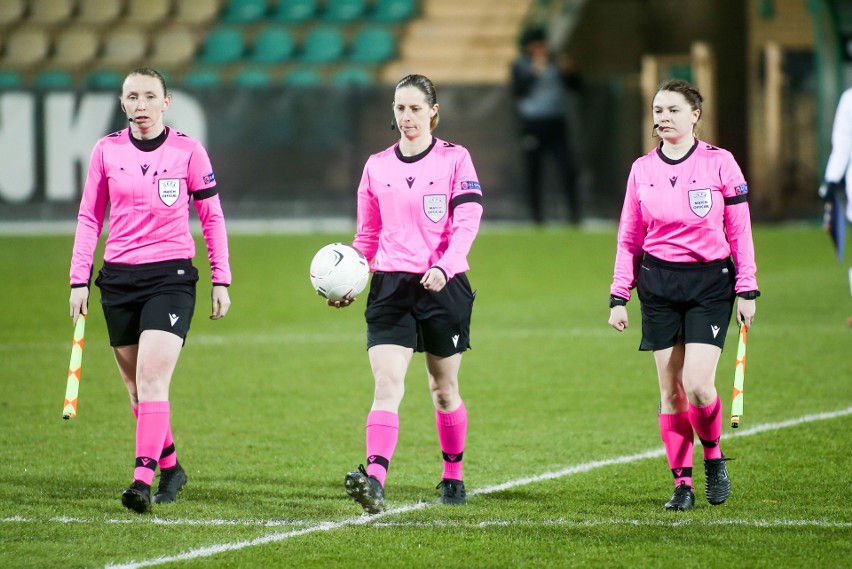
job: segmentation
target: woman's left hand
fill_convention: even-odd
[[[213,285],[211,293],[212,307],[211,320],[215,320],[223,318],[227,313],[231,303],[230,301],[227,287],[219,285]]]
[[[750,300],[739,297],[737,299],[737,324],[741,325],[745,324],[746,329],[750,329],[753,323],[756,310],[756,303],[754,299]]]
[[[435,267],[432,267],[424,274],[420,282],[426,290],[433,292],[438,292],[444,288],[447,282],[446,278],[443,271]]]

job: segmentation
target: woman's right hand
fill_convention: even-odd
[[[355,302],[356,298],[351,298],[353,299],[335,300],[327,299],[327,305],[331,307],[340,308],[344,308]]]
[[[76,325],[77,320],[80,314],[87,314],[88,310],[87,305],[89,293],[89,287],[82,287],[72,288],[69,300],[70,308],[70,315],[72,320],[72,324]]]
[[[620,332],[629,327],[628,316],[628,312],[626,306],[621,305],[617,305],[611,308],[610,315],[608,322],[614,329]]]

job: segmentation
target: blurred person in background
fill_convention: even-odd
[[[109,209],[109,234],[105,248],[103,266],[95,282],[101,290],[101,300],[111,345],[119,371],[127,387],[136,423],[136,457],[132,483],[120,498],[124,506],[139,513],[151,511],[151,487],[157,466],[161,470],[154,503],[171,503],[188,478],[178,461],[170,421],[169,386],[194,313],[198,272],[191,262],[196,249],[189,225],[189,204],[192,199],[201,222],[212,271],[212,320],[226,316],[230,303],[228,289],[231,279],[225,222],[208,154],[199,142],[164,125],[163,116],[172,102],[161,73],[144,67],[130,72],[123,81],[120,105],[130,127],[100,139],[93,150],[79,210],[70,271],[70,315],[74,323],[87,309],[94,253]]]
[[[469,268],[467,257],[479,229],[482,212],[482,191],[469,153],[464,147],[435,138],[432,133],[439,123],[439,108],[435,87],[425,75],[409,75],[400,80],[394,91],[392,128],[400,132],[398,143],[368,158],[358,190],[357,227],[353,246],[365,255],[373,272],[366,309],[368,355],[375,382],[373,403],[366,422],[366,470],[363,465],[345,476],[345,490],[370,515],[385,510],[385,478],[397,443],[400,424],[398,412],[405,391],[405,377],[414,352],[425,352],[425,361],[443,463],[439,503],[461,506],[467,500],[462,468],[468,422],[466,408],[459,392],[458,377],[463,352],[470,348],[470,322],[475,295],[465,274]],[[349,306],[348,301],[327,301],[333,307]]]
[[[839,196],[845,196],[846,205],[845,218],[852,222],[852,87],[842,94],[837,107],[833,124],[831,144],[832,148],[826,167],[823,184],[819,187],[819,194],[826,202],[827,212],[826,219],[831,219],[832,212],[831,208],[835,207],[835,203],[842,203],[842,198],[839,202],[835,202],[835,198]],[[846,228],[844,220],[834,231],[845,232]],[[849,271],[850,288],[852,291],[852,267]],[[848,326],[852,326],[852,315],[847,321]]]
[[[629,327],[626,305],[632,288],[637,287],[642,317],[642,337],[639,350],[653,351],[660,389],[659,428],[676,489],[671,499],[664,504],[667,510],[681,511],[693,509],[695,499],[692,485],[693,441],[697,434],[703,449],[707,500],[714,506],[728,499],[731,487],[725,459],[720,446],[723,416],[722,405],[715,387],[716,369],[736,302],[736,322],[749,328],[753,324],[758,293],[749,207],[747,201],[748,187],[738,164],[728,151],[699,140],[696,136],[704,99],[695,87],[680,79],[662,83],[653,99],[652,118],[660,144],[650,153],[635,160],[630,171],[618,232],[614,276],[610,291],[610,325],[619,332]]]
[[[542,186],[542,168],[545,155],[550,156],[559,173],[571,223],[578,224],[582,220],[581,201],[578,188],[578,171],[569,129],[569,90],[579,89],[580,81],[567,58],[557,58],[551,51],[547,43],[544,29],[532,28],[525,31],[521,38],[521,52],[511,65],[512,90],[515,96],[524,166],[526,190],[529,207],[533,221],[539,225],[545,222],[544,190]]]

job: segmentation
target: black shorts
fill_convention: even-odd
[[[426,352],[444,358],[470,349],[470,326],[473,302],[475,297],[465,273],[456,274],[439,293],[426,291],[420,283],[422,275],[402,272],[376,272],[372,277],[365,315],[367,323],[367,349],[376,345],[391,344],[411,348],[419,352]]]
[[[172,333],[185,340],[189,330],[195,307],[198,273],[189,260],[175,260],[148,264],[130,265],[105,262],[95,282],[101,291],[101,299],[111,346],[137,345],[142,330],[160,330]]]
[[[642,323],[642,336],[640,350],[653,351],[669,348],[680,342],[711,344],[723,348],[735,298],[734,286],[735,270],[730,259],[704,263],[670,263],[645,254],[637,280],[637,290],[641,305]]]

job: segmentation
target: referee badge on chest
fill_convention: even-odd
[[[172,206],[178,199],[180,192],[180,179],[158,179],[158,191],[161,201],[167,206]]]
[[[706,217],[712,207],[712,191],[709,189],[688,190],[690,207],[695,214],[702,218]]]
[[[423,197],[424,211],[427,217],[432,221],[436,223],[443,219],[447,212],[447,196],[443,194],[439,194],[437,195],[426,195]]]

